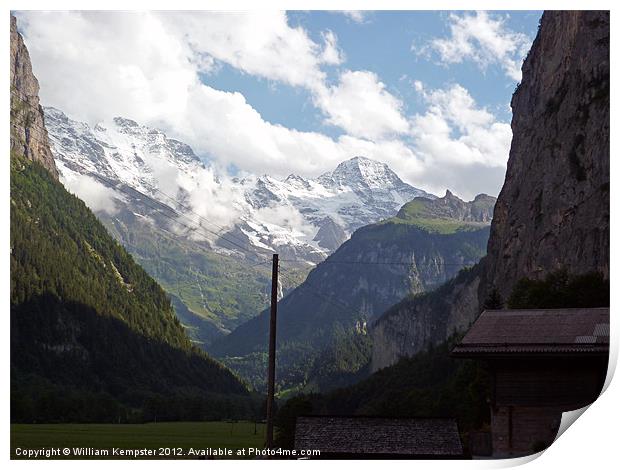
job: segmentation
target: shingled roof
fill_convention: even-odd
[[[488,310],[483,312],[469,330],[461,342],[453,349],[452,354],[456,356],[467,356],[513,354],[607,354],[609,349],[609,308],[578,308],[574,309],[499,310]]]
[[[296,420],[295,449],[319,449],[323,455],[355,455],[380,457],[399,456],[433,458],[457,458],[462,456],[463,450],[456,421],[450,418],[388,418],[353,416],[300,416]]]

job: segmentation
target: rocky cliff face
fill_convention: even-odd
[[[11,118],[10,152],[40,163],[51,172],[54,178],[58,179],[58,174],[49,145],[47,131],[45,127],[43,112],[38,99],[39,85],[37,79],[33,74],[29,54],[20,35],[17,30],[16,18],[11,15],[10,42]]]
[[[386,311],[370,328],[373,345],[373,350],[370,367],[372,372],[395,363],[403,356],[412,356],[432,344],[440,343],[455,332],[464,330],[478,314],[478,292],[480,285],[481,264],[477,264],[474,268],[463,271],[453,279],[434,291],[425,295],[407,298]]]
[[[505,182],[497,202],[489,243],[485,274],[487,283],[496,285],[503,295],[509,294],[515,282],[522,277],[537,278],[552,270],[564,268],[575,274],[596,270],[609,275],[609,118],[609,12],[546,12],[542,18],[540,31],[523,66],[523,81],[512,98],[513,118],[512,123],[513,137]]]
[[[513,118],[512,125],[513,137],[505,182],[495,207],[487,255],[475,269],[431,294],[402,302],[377,320],[371,329],[373,340],[372,370],[392,365],[399,357],[413,355],[432,343],[437,343],[456,330],[462,330],[475,319],[490,288],[496,287],[504,298],[510,293],[515,283],[522,277],[539,278],[554,270],[565,269],[572,273],[599,271],[608,276],[609,269],[609,12],[556,11],[543,14],[538,35],[523,66],[523,80],[512,98]]]
[[[493,216],[493,209],[496,198],[483,194],[477,195],[473,201],[467,202],[462,200],[447,190],[444,198],[437,198],[430,200],[423,197],[418,197],[403,206],[398,213],[396,217],[403,218],[408,218],[413,215],[420,217],[439,219],[446,219],[485,224],[490,224]]]

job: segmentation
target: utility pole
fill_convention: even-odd
[[[273,254],[272,269],[271,309],[270,314],[269,348],[268,369],[268,383],[267,406],[267,427],[266,448],[273,448],[273,425],[274,403],[275,379],[276,333],[277,306],[278,284],[278,254]]]

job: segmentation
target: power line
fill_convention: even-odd
[[[326,302],[338,308],[342,311],[346,313],[350,313],[361,314],[358,310],[348,305],[344,304],[341,305],[332,301],[331,299],[318,291],[313,289],[308,286],[307,279],[302,283],[295,288],[300,289],[305,289],[310,293],[320,298]],[[286,275],[282,275],[288,278],[289,282],[293,281]]]
[[[160,201],[155,201],[179,217],[183,217],[198,226],[189,226],[143,200],[141,201],[150,208],[157,211],[162,215],[191,231],[199,231],[204,230],[250,254],[259,262],[248,267],[254,267],[271,262],[266,256],[261,255],[230,239],[203,226],[187,215]],[[359,310],[338,299],[334,300],[321,293],[318,288],[314,289],[312,283],[306,278],[304,282],[297,286],[304,289],[345,312],[360,314]],[[125,188],[126,184],[121,182],[117,183],[93,172],[72,160],[71,164],[80,168],[89,175],[112,186],[130,196],[130,191]],[[398,262],[377,262],[323,260],[321,264],[399,265],[411,266],[416,263]],[[225,228],[207,219],[176,199],[157,188],[150,188],[155,192],[161,194],[174,203],[196,215],[200,220],[224,230]],[[284,276],[294,285],[296,281],[288,276],[291,271],[280,266]],[[152,197],[132,187],[128,187],[131,191],[139,194],[149,200],[153,200]],[[472,266],[472,264],[458,263],[443,263],[442,266]],[[280,260],[286,262],[307,262],[302,260]],[[178,236],[160,227],[159,229],[174,236]],[[242,241],[238,237],[228,234],[233,238]],[[35,125],[41,129],[48,130]]]
[[[183,226],[189,230],[196,231],[205,231],[233,245],[255,257],[258,260],[264,260],[265,258],[242,245],[226,237],[203,226],[188,216],[164,203],[155,200],[150,196],[132,187],[128,190],[125,183],[116,183],[98,174],[91,171],[79,164],[71,162],[76,166],[81,168],[86,174],[95,178],[130,196],[132,192],[137,193],[147,199],[140,201],[149,207],[176,223]],[[196,225],[190,226],[167,214],[154,205],[146,202],[148,200],[154,201],[159,205],[163,205],[166,209],[179,217],[183,217]]]
[[[256,260],[260,260],[249,268],[272,262],[271,260],[248,249],[244,246],[237,243],[203,226],[185,214],[180,212],[166,204],[155,200],[150,196],[132,187],[125,188],[126,184],[121,182],[117,183],[103,176],[93,172],[81,165],[75,162],[70,162],[74,165],[82,169],[86,174],[106,183],[126,194],[131,196],[133,191],[147,199],[140,201],[148,207],[156,211],[165,217],[191,231],[200,232],[204,230],[228,242],[253,256]],[[322,299],[326,302],[334,306],[347,313],[362,314],[359,310],[339,300],[334,300],[321,293],[318,287],[315,289],[310,281],[306,278],[303,283],[297,286]],[[179,217],[183,217],[196,225],[191,226],[184,223],[172,216],[163,212],[161,208],[147,202],[148,199],[165,208]],[[322,263],[333,264],[403,264],[411,265],[411,263],[372,263],[323,261]],[[281,266],[282,274],[292,284],[296,283],[289,274],[291,271]],[[172,201],[178,203],[175,199],[161,191],[158,191]],[[178,236],[178,235],[159,227],[158,228],[173,236]],[[306,262],[301,260],[285,260],[289,262]],[[201,220],[209,222],[206,218],[197,214]],[[185,207],[182,203],[178,205]],[[213,226],[218,224],[211,223]]]
[[[297,286],[297,288],[303,288],[314,294],[316,296],[321,298],[327,302],[339,308],[343,311],[347,313],[352,313],[361,314],[361,312],[356,308],[346,303],[339,299],[333,299],[321,293],[318,287],[314,285],[306,278],[303,283]],[[295,281],[290,278],[288,278],[290,282]],[[283,276],[288,277],[285,273]]]
[[[416,262],[381,262],[359,261],[337,261],[326,259],[328,260],[321,261],[321,264],[350,264],[357,265],[355,264],[364,265],[402,265],[409,266],[416,265]],[[438,263],[439,266],[473,266],[476,264],[468,263]],[[303,260],[280,260],[283,262],[301,263],[306,262]]]
[[[130,196],[132,192],[138,193],[147,200],[141,200],[142,203],[172,221],[191,231],[200,232],[205,235],[205,231],[235,246],[253,256],[257,261],[260,260],[259,264],[264,264],[264,262],[268,262],[263,255],[258,254],[239,244],[201,225],[186,215],[159,201],[154,200],[148,195],[132,187],[128,189],[124,187],[126,183],[115,183],[108,179],[89,170],[81,165],[74,162],[72,163],[81,168],[86,174],[106,183],[116,189]],[[168,211],[173,213],[179,217],[183,217],[196,225],[188,225],[184,223],[177,218],[173,217],[154,205],[146,201],[154,201],[158,206],[164,206]],[[174,234],[158,226],[158,228],[174,236],[178,236],[178,234]]]
[[[132,192],[136,193],[160,206],[164,206],[166,210],[173,213],[179,217],[183,217],[196,225],[190,226],[167,214],[161,210],[161,207],[156,207],[145,200],[141,200],[146,206],[156,211],[167,218],[176,223],[191,231],[200,232],[204,230],[235,246],[253,256],[257,260],[262,260],[248,267],[252,267],[272,262],[266,256],[249,250],[248,248],[227,238],[229,236],[241,241],[242,240],[231,234],[224,236],[203,226],[198,222],[187,215],[171,207],[166,203],[157,200],[137,189],[129,186],[122,182],[116,182],[108,178],[93,172],[84,166],[74,161],[69,161],[70,165],[75,166],[82,170],[86,175],[91,176],[100,181],[128,195],[133,196]],[[159,192],[175,203],[182,207],[188,207],[160,190],[152,188],[155,192]],[[201,220],[223,229],[225,228],[217,224],[190,210],[190,211],[198,216]],[[179,236],[160,227],[158,228],[174,236]],[[31,127],[36,127],[48,131],[43,126],[31,125]],[[283,268],[280,268],[284,271],[291,272]]]
[[[250,268],[252,268],[258,266],[267,264],[271,262],[272,261],[265,261],[261,262],[247,266]]]
[[[169,200],[197,216],[201,220],[222,230],[228,230],[228,228],[215,223],[215,222],[210,221],[203,216],[194,211],[191,207],[184,204],[177,200],[173,197],[167,194],[158,188],[154,187],[150,188],[155,192],[160,194],[169,199]],[[242,239],[228,232],[227,236],[235,239],[242,243],[244,243]]]

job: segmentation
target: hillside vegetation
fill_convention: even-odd
[[[233,256],[228,256],[215,252],[207,242],[174,235],[155,226],[126,209],[122,209],[112,217],[104,212],[96,214],[109,231],[162,287],[171,297],[175,312],[195,344],[205,348],[214,340],[225,335],[249,319],[268,305],[271,281],[271,265],[257,261],[258,257],[249,257],[250,261]],[[286,292],[300,283],[305,276],[305,270],[296,270],[294,274],[282,280],[282,288]]]
[[[247,388],[228,370],[191,344],[164,291],[109,234],[83,202],[70,194],[39,164],[15,155],[11,158],[11,351],[12,421],[53,420],[126,420],[138,412],[156,414],[167,408],[168,418],[175,418],[172,404],[194,399],[196,414],[207,413],[209,400],[232,401],[239,400],[238,406],[220,406],[220,415],[235,408],[240,412],[253,413]]]
[[[478,195],[474,200],[469,203],[464,202],[455,197],[448,191],[445,198],[433,199],[418,197],[402,206],[396,216],[385,220],[382,224],[404,224],[414,226],[428,232],[446,235],[454,234],[460,231],[475,231],[489,225],[495,202],[495,198],[482,194]]]

